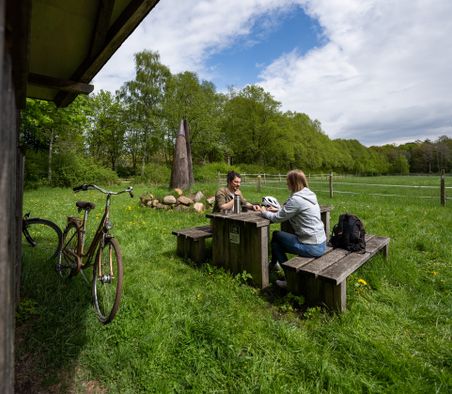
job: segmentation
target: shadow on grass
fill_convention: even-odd
[[[284,280],[284,275],[273,271],[269,273],[269,286],[257,292],[258,296],[270,304],[271,306],[276,308],[274,315],[276,318],[280,318],[285,313],[289,311],[296,313],[300,318],[304,318],[304,315],[309,306],[305,304],[303,296],[296,296],[287,291],[287,289],[281,288],[276,285],[276,280]],[[227,273],[227,271],[222,270],[222,268],[212,265],[211,256],[211,245],[207,245],[207,260],[203,263],[198,263],[178,257],[175,249],[166,251],[161,255],[170,258],[179,258],[182,264],[185,264],[196,270],[204,270],[208,264],[213,271],[220,270]],[[236,275],[229,273],[231,275],[237,278],[245,284],[251,286],[253,286],[252,282],[244,276],[240,280],[240,274]]]
[[[21,299],[16,314],[16,324],[15,347],[16,354],[15,377],[15,393],[21,393],[40,392],[53,393],[70,391],[74,380],[74,366],[81,350],[87,341],[86,322],[87,313],[91,313],[91,294],[90,285],[84,281],[81,275],[67,280],[60,279],[54,268],[54,262],[33,253],[24,245],[22,264],[21,287]],[[87,278],[92,277],[90,268],[86,273]]]

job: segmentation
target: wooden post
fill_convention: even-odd
[[[329,176],[329,190],[330,198],[333,198],[333,172],[331,172]]]
[[[446,202],[446,198],[445,179],[445,169],[442,169],[441,171],[440,184],[440,201],[442,206],[445,206]]]
[[[263,176],[264,174],[264,184],[266,184],[266,175],[264,172]]]
[[[279,179],[279,183],[283,182],[282,181],[281,178],[281,174],[279,173],[278,175]]]
[[[20,273],[20,252],[21,238],[19,234],[20,223],[17,216],[21,216],[21,201],[17,198],[22,189],[20,174],[17,167],[18,163],[18,132],[16,98],[12,74],[12,62],[8,50],[3,47],[5,26],[5,2],[0,0],[0,135],[0,172],[1,176],[0,187],[0,227],[2,231],[0,238],[0,313],[1,317],[0,322],[0,393],[14,393],[14,346],[15,330],[16,286],[19,280],[15,274],[16,270]]]
[[[261,175],[258,175],[257,178],[257,192],[261,192]]]

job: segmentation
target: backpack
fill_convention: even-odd
[[[340,215],[338,223],[334,225],[330,242],[333,248],[340,248],[348,250],[348,251],[364,253],[366,248],[365,235],[365,231],[364,226],[360,219],[356,216],[351,214],[346,213]]]

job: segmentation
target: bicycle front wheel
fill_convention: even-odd
[[[41,258],[47,260],[55,258],[58,254],[62,245],[62,231],[56,224],[48,220],[39,218],[24,219],[22,232],[28,244],[33,249],[24,248],[23,250],[25,254],[32,254],[34,259]]]
[[[119,307],[122,289],[123,275],[123,269],[122,258],[118,242],[113,238],[107,238],[103,246],[99,247],[93,269],[92,292],[94,307],[99,320],[104,324],[111,322],[115,316]]]

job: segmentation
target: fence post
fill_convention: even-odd
[[[221,183],[220,171],[219,170],[217,174],[218,178],[217,180],[219,186]]]
[[[257,178],[257,192],[260,192],[261,190],[261,175],[258,175]]]
[[[281,174],[279,173],[278,175],[279,179],[279,183],[283,182],[281,180]]]
[[[264,174],[264,184],[266,184],[266,175],[264,172],[263,176]]]
[[[329,175],[329,190],[330,198],[333,198],[333,173],[332,171]]]
[[[445,179],[445,169],[442,169],[441,171],[440,184],[440,201],[442,206],[445,206],[446,202],[446,198]]]

